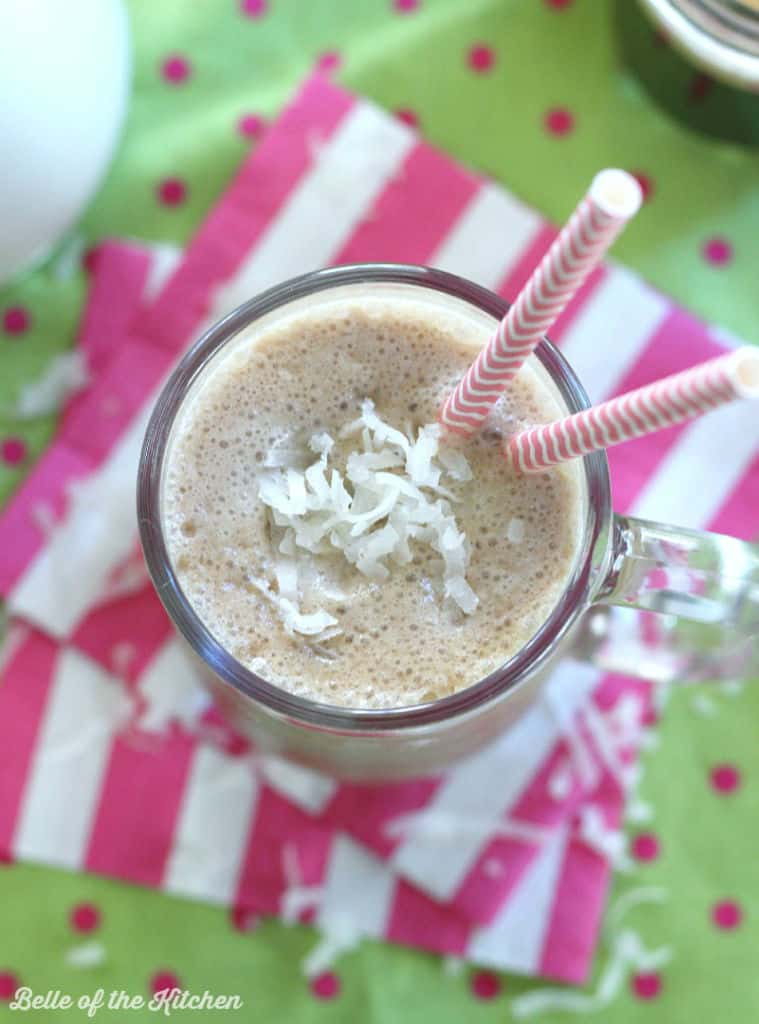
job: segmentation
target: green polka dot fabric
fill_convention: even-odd
[[[759,224],[759,182],[752,144],[759,134],[759,97],[733,93],[686,64],[648,23],[632,0],[311,0],[206,0],[197,4],[129,2],[135,78],[126,129],[110,173],[85,215],[46,263],[0,291],[0,500],[8,498],[50,440],[55,417],[15,420],[10,413],[23,386],[38,378],[53,357],[72,346],[86,292],[89,253],[107,235],[183,245],[296,86],[317,65],[353,91],[367,95],[421,131],[430,141],[500,182],[555,221],[563,221],[598,167],[624,166],[639,176],[649,211],[617,244],[614,256],[696,313],[751,341],[759,341],[754,282]],[[298,965],[315,940],[312,929],[252,918],[91,876],[0,861],[0,1019],[13,1019],[12,1000],[19,987],[67,994],[76,1005],[59,1015],[82,1020],[102,989],[104,1004],[89,1011],[99,1019],[156,1019],[150,996],[171,987],[238,998],[243,1007],[192,1012],[228,1020],[504,1021],[516,1018],[522,996],[546,984],[469,968],[409,950],[367,941],[309,984]],[[676,689],[655,728],[656,746],[647,752],[641,798],[654,812],[644,824],[626,823],[633,869],[616,877],[604,938],[586,995],[598,993],[621,926],[639,935],[646,949],[668,949],[672,955],[622,980],[604,1005],[588,1000],[576,1007],[607,1022],[701,1020],[753,1021],[759,1005],[755,952],[759,938],[759,866],[753,832],[759,806],[759,690],[750,684]],[[547,1024],[572,1017],[563,1009],[545,1009],[530,1018]],[[125,1010],[124,999],[144,1006]]]

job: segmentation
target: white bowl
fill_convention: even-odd
[[[0,192],[0,283],[46,255],[77,218],[96,191],[114,152],[126,112],[131,70],[128,21],[121,0],[0,0],[0,142],[3,168]]]

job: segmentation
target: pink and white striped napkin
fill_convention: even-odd
[[[512,298],[555,234],[540,218],[500,189],[463,170],[376,108],[314,78],[282,116],[203,224],[184,255],[112,243],[101,249],[81,338],[95,382],[67,408],[54,443],[0,518],[0,587],[16,624],[0,690],[0,845],[21,857],[110,874],[219,903],[290,915],[309,907],[323,925],[349,917],[358,932],[470,957],[480,963],[575,981],[584,979],[592,956],[608,876],[602,829],[585,827],[592,807],[608,830],[618,826],[622,806],[618,759],[630,761],[649,695],[642,685],[567,662],[554,682],[554,695],[509,736],[446,778],[374,789],[344,785],[280,762],[257,759],[209,710],[147,580],[135,544],[132,488],[141,438],[154,396],[177,356],[206,323],[269,284],[327,263],[379,260],[431,263],[470,277]],[[750,499],[759,487],[759,455],[736,409],[700,421],[611,451],[618,507],[691,525],[707,525],[745,537],[751,529]],[[622,269],[608,266],[593,275],[552,332],[597,399],[719,353],[725,341]],[[704,484],[696,496],[686,485],[696,470]]]
[[[218,721],[167,622],[134,546],[125,546],[128,554],[111,565],[107,580],[63,644],[17,621],[0,706],[7,733],[0,737],[8,763],[0,790],[0,843],[21,857],[108,873],[175,892],[268,912],[287,911],[293,896],[316,891],[320,922],[344,921],[346,907],[358,908],[361,931],[461,955],[473,949],[480,962],[534,971],[539,944],[506,943],[502,933],[524,936],[524,927],[513,930],[514,913],[524,906],[535,923],[534,892],[546,880],[557,889],[567,837],[557,829],[580,799],[584,788],[564,771],[567,754],[554,717],[538,707],[516,731],[446,780],[432,779],[383,787],[346,786],[279,761],[246,758],[246,745]],[[89,353],[120,314],[126,324],[125,295],[117,270],[123,263],[125,280],[144,254],[145,282],[153,255],[111,243],[101,250],[81,342]],[[384,865],[336,831],[337,824],[382,846],[382,826],[423,807],[434,816],[432,837],[385,839],[388,850],[404,850],[396,865]],[[44,487],[48,472],[33,475],[7,512],[10,522],[36,524],[47,523],[76,480],[60,473],[54,494]],[[562,712],[584,695],[593,690],[598,674],[586,669],[558,674],[554,685],[563,692]],[[51,567],[41,578],[50,582],[82,544],[74,527],[82,512],[69,506],[66,521],[70,546],[45,553]],[[96,379],[109,360],[104,351],[89,396],[94,411],[114,416],[121,405]],[[107,488],[100,488],[98,518],[83,518],[80,532],[89,531],[82,555],[89,558],[92,525],[116,521]],[[88,476],[90,499],[102,475],[113,484],[120,475],[102,464]],[[566,793],[551,798],[547,786],[556,771],[567,779]],[[419,887],[445,895],[440,886],[452,886],[450,907],[424,896]],[[281,799],[253,797],[271,790],[298,806],[289,808],[283,829]],[[440,859],[440,817],[449,822],[447,855]],[[375,882],[375,904],[356,903],[357,895],[367,896],[368,871]],[[520,886],[521,875],[548,844],[551,849]],[[517,836],[496,837],[505,813]],[[397,880],[403,869],[418,877],[419,889]],[[301,812],[321,813],[324,827],[317,829]],[[81,808],[73,815],[67,798],[75,786]],[[48,630],[64,630],[70,611],[64,620],[47,621]],[[476,921],[492,919],[494,931],[473,929]],[[501,911],[505,896],[517,895],[507,916]],[[296,863],[296,882],[287,876],[287,859]],[[485,782],[496,776],[505,779],[500,791]],[[548,956],[543,970],[561,973]],[[530,822],[537,823],[538,841],[530,835]],[[185,728],[155,735],[175,723]],[[69,586],[76,588],[81,561]],[[66,425],[55,443],[66,441]]]

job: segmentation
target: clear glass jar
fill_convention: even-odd
[[[641,5],[674,46],[696,65],[720,80],[736,87],[753,91],[759,89],[759,0],[640,0]]]

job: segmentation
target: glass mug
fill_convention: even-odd
[[[563,593],[547,620],[525,646],[486,678],[441,700],[410,707],[358,710],[325,705],[295,696],[267,682],[237,662],[209,632],[184,595],[171,565],[162,526],[162,493],[165,458],[178,412],[235,340],[320,303],[378,295],[423,301],[434,311],[453,310],[492,330],[509,306],[488,290],[451,274],[424,267],[375,264],[342,267],[314,272],[276,286],[236,309],[205,333],[183,358],[162,390],[148,426],[139,467],[137,500],[140,534],[148,569],[161,599],[177,630],[200,661],[215,699],[232,724],[255,740],[260,748],[339,777],[369,780],[429,774],[482,747],[517,720],[536,699],[550,666],[580,638],[599,606],[620,605],[659,612],[703,623],[728,623],[731,651],[739,637],[752,650],[759,620],[759,557],[755,548],[735,539],[644,522],[613,514],[608,463],[604,451],[584,457],[584,529],[574,567]],[[537,370],[570,413],[590,405],[586,393],[562,355],[546,339],[536,348]],[[600,635],[597,621],[590,634]]]

